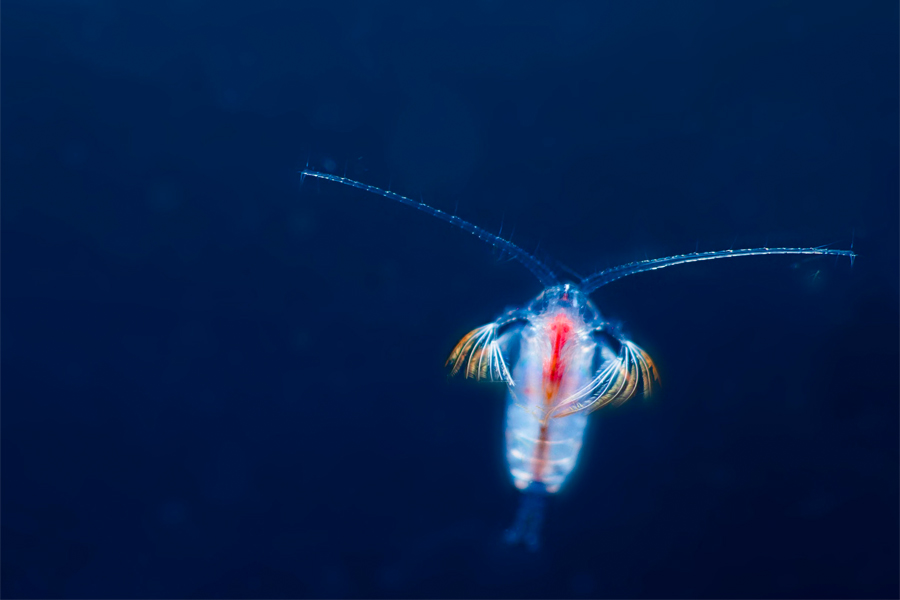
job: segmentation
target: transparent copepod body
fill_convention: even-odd
[[[522,491],[539,483],[547,493],[556,493],[575,466],[582,443],[587,421],[587,411],[579,411],[557,417],[555,413],[571,398],[590,387],[597,361],[597,352],[601,345],[594,333],[600,323],[600,314],[592,302],[572,284],[549,287],[519,313],[527,323],[509,343],[509,355],[517,357],[512,368],[513,385],[509,387],[506,415],[506,458],[514,485]]]
[[[608,404],[619,404],[640,393],[648,394],[658,378],[655,367],[647,354],[615,328],[610,328],[587,296],[601,287],[625,277],[682,264],[727,258],[777,255],[842,256],[855,260],[852,241],[849,250],[831,249],[825,246],[798,248],[750,248],[694,252],[619,265],[580,279],[579,285],[563,284],[550,266],[512,242],[449,213],[391,191],[339,176],[307,169],[301,170],[301,181],[307,177],[351,187],[407,206],[458,228],[518,260],[546,289],[526,307],[509,313],[466,334],[447,359],[451,375],[462,373],[464,377],[505,383],[509,389],[506,422],[507,459],[513,482],[525,494],[514,524],[508,531],[507,541],[537,548],[545,496],[557,492],[575,465],[582,442],[589,413]]]

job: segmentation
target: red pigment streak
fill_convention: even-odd
[[[544,361],[543,370],[543,386],[545,407],[549,408],[556,399],[565,371],[565,366],[562,360],[562,352],[573,328],[570,320],[564,311],[560,311],[551,321],[548,327],[548,334],[551,340],[552,348],[550,358]],[[544,468],[549,450],[548,437],[549,420],[545,420],[541,426],[533,460],[533,481],[541,481]]]

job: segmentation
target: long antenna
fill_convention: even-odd
[[[560,283],[552,270],[534,256],[507,240],[491,233],[454,215],[449,214],[426,204],[374,186],[369,185],[344,177],[323,173],[309,169],[305,169],[300,172],[302,178],[312,177],[337,183],[378,195],[416,209],[453,225],[469,233],[499,249],[508,253],[532,272],[545,287],[551,287]]]
[[[601,271],[584,279],[581,284],[582,292],[587,294],[609,283],[627,276],[680,264],[725,258],[744,256],[779,255],[821,255],[848,256],[852,260],[857,256],[853,250],[838,250],[821,247],[812,248],[763,248],[713,251],[700,253],[696,252],[688,254],[629,263]]]

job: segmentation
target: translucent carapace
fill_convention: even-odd
[[[546,498],[559,490],[577,463],[589,413],[609,404],[619,404],[639,394],[649,394],[659,380],[655,364],[643,350],[603,318],[588,296],[599,287],[627,276],[680,264],[724,258],[783,254],[847,256],[853,261],[854,251],[823,248],[761,248],[699,252],[626,264],[593,274],[577,283],[563,283],[549,266],[510,241],[431,206],[385,190],[342,177],[305,169],[300,175],[333,182],[388,198],[450,223],[509,254],[530,270],[545,288],[532,302],[466,334],[451,352],[447,362],[451,375],[504,383],[508,389],[505,430],[506,458],[512,482],[524,495],[515,523],[506,533],[506,541],[537,549]]]

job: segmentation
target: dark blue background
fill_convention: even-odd
[[[2,592],[5,597],[898,597],[898,9],[894,1],[518,3],[108,1],[7,1],[2,20]],[[848,246],[854,229],[858,261],[773,257],[688,265],[620,281],[594,294],[598,306],[656,358],[665,387],[654,397],[595,414],[577,472],[549,507],[544,551],[534,556],[498,543],[518,504],[502,460],[503,389],[446,380],[442,362],[461,335],[541,291],[529,272],[455,229],[385,200],[334,185],[298,180],[309,156],[311,165],[425,199],[491,230],[515,228],[515,241],[582,273],[649,256],[767,244]]]

